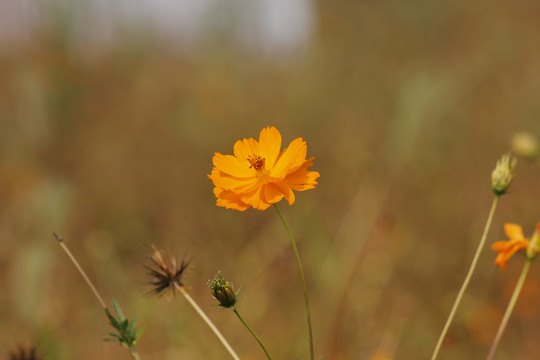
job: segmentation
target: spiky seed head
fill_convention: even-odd
[[[39,356],[35,347],[26,348],[22,346],[20,346],[15,350],[13,351],[8,354],[8,360],[41,360],[44,359],[40,356]]]
[[[152,245],[154,252],[149,258],[152,264],[148,265],[145,265],[147,272],[153,279],[149,282],[152,287],[151,293],[158,295],[166,293],[173,295],[182,287],[184,286],[183,279],[186,269],[190,266],[190,261],[183,260],[179,262],[173,257],[169,256]]]

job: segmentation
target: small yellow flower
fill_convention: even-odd
[[[314,188],[320,175],[318,172],[306,170],[313,164],[314,157],[306,159],[307,151],[306,142],[301,138],[294,139],[285,150],[281,151],[281,135],[275,127],[267,127],[260,132],[259,141],[252,138],[237,141],[234,145],[234,155],[223,155],[215,152],[213,159],[214,168],[209,176],[215,186],[214,193],[217,198],[217,206],[243,211],[250,207],[261,210],[265,210],[271,205],[278,202],[283,198],[287,199],[290,206],[296,200],[293,191],[302,191]]]
[[[528,259],[534,259],[540,252],[540,223],[536,224],[536,228],[531,240],[524,237],[523,231],[520,225],[509,223],[504,223],[504,230],[510,241],[497,241],[492,245],[491,249],[498,252],[495,262],[502,270],[504,270],[508,261],[517,251],[525,249],[528,250],[526,254]]]

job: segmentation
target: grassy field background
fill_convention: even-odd
[[[316,353],[327,359],[427,359],[432,351],[476,248],[491,204],[490,175],[497,159],[508,150],[512,134],[521,130],[540,135],[540,21],[539,2],[471,1],[403,2],[334,1],[313,3],[314,33],[297,49],[280,52],[239,46],[228,31],[210,31],[197,42],[178,48],[146,34],[144,28],[126,31],[105,46],[89,49],[73,40],[73,30],[56,12],[32,31],[28,40],[3,44],[0,50],[0,350],[3,354],[19,343],[36,343],[47,359],[129,359],[129,354],[116,344],[102,342],[108,324],[97,301],[51,235],[54,230],[63,237],[109,303],[114,296],[128,315],[138,314],[140,325],[146,329],[138,347],[142,359],[227,359],[227,353],[182,297],[171,300],[144,295],[150,290],[144,268],[152,243],[179,257],[194,257],[185,281],[193,295],[244,359],[262,359],[264,354],[231,312],[216,307],[205,282],[219,270],[241,291],[239,309],[265,342],[276,359],[306,359],[308,353],[302,294],[296,265],[286,233],[274,210],[239,212],[216,207],[209,174],[213,152],[230,153],[236,139],[255,137],[264,126],[277,126],[286,144],[302,136],[321,176],[318,188],[298,194],[295,205],[279,204],[299,243],[311,297]],[[445,342],[439,359],[485,358],[522,265],[522,257],[513,257],[504,273],[493,265],[495,254],[486,248],[470,287]],[[499,350],[498,359],[536,359],[540,326],[540,265],[534,264]],[[540,219],[540,166],[520,160],[510,193],[501,198],[488,243],[504,239],[503,222],[520,223],[529,236]]]

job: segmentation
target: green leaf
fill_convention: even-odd
[[[128,325],[128,321],[129,320],[125,319],[120,323],[120,329],[119,329],[121,333],[125,333],[127,331]]]
[[[142,329],[138,331],[135,335],[135,341],[138,341],[142,335],[145,329]]]
[[[121,332],[121,325],[117,320],[108,310],[109,309],[105,309],[107,315],[111,326]]]
[[[113,302],[113,306],[114,310],[117,315],[119,320],[122,321],[123,321],[126,319],[118,303],[114,297],[112,301]]]
[[[113,307],[117,317],[111,314],[111,312],[105,307],[105,312],[109,320],[110,324],[117,332],[105,331],[113,338],[104,339],[104,341],[113,341],[117,342],[126,347],[131,347],[135,345],[143,333],[143,329],[136,333],[136,327],[138,318],[136,314],[132,321],[126,318],[121,309],[117,301],[113,298]]]
[[[134,334],[135,332],[136,326],[138,319],[138,315],[135,315],[132,321],[129,325],[128,329],[127,329],[129,334]]]

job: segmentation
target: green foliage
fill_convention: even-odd
[[[105,312],[109,320],[111,326],[116,329],[117,333],[106,331],[112,338],[107,338],[103,341],[115,341],[128,348],[132,348],[136,345],[144,330],[142,329],[136,332],[137,316],[136,314],[131,323],[124,315],[117,301],[113,297],[113,307],[117,317],[113,316],[107,308],[105,308]]]

